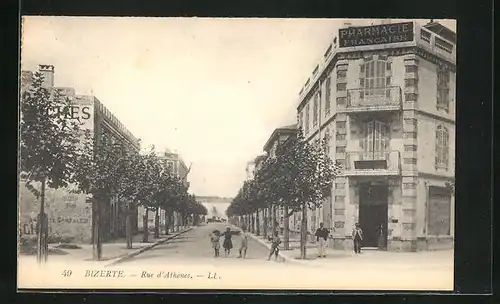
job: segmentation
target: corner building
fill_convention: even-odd
[[[339,29],[339,34],[325,52],[323,61],[315,69],[300,92],[300,102],[298,106],[298,122],[308,140],[313,143],[324,137],[328,143],[327,152],[343,169],[333,184],[331,197],[324,202],[323,207],[310,213],[311,233],[317,228],[318,220],[324,222],[327,228],[334,228],[329,246],[338,249],[352,249],[351,231],[358,221],[364,232],[364,246],[393,251],[413,251],[452,248],[454,237],[454,194],[453,190],[455,159],[455,107],[456,33],[434,21],[424,25],[413,22],[374,25],[366,27],[345,27]]]
[[[75,89],[71,87],[59,87],[54,85],[55,67],[51,65],[39,65],[38,71],[44,75],[44,81],[43,86],[50,92],[57,91],[62,96],[69,98],[71,102],[70,111],[60,113],[67,119],[78,119],[81,123],[80,128],[89,130],[93,136],[95,149],[99,149],[105,144],[118,145],[125,151],[139,151],[140,147],[138,138],[134,136],[118,118],[93,95],[81,95],[75,94]],[[76,185],[70,185],[66,188],[53,189],[46,187],[45,211],[48,215],[49,221],[49,237],[53,235],[60,235],[72,237],[77,242],[90,243],[94,239],[92,225],[98,215],[92,207],[91,200],[83,193],[72,193]],[[102,236],[104,241],[125,237],[125,227],[126,213],[125,204],[114,197],[102,202],[101,221],[103,232]],[[20,180],[18,204],[19,214],[19,236],[35,236],[37,216],[40,209],[40,202],[27,188],[24,180]],[[33,84],[34,71],[21,71],[20,91],[21,95]],[[137,222],[133,216],[132,226],[133,232],[137,231]],[[32,183],[37,189],[41,186],[37,183]],[[131,212],[138,213],[135,206]]]

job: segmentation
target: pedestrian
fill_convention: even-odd
[[[379,227],[378,232],[378,248],[381,250],[385,249],[385,244],[384,244],[385,239],[383,226],[382,223]]]
[[[228,226],[226,230],[223,234],[224,238],[223,245],[225,251],[225,255],[226,257],[230,255],[230,251],[233,247],[232,240],[231,242],[232,233],[230,228]]]
[[[270,253],[268,258],[268,262],[270,260],[273,254],[275,255],[275,259],[277,260],[279,252],[279,246],[281,243],[281,238],[280,240],[278,231],[275,231],[272,240],[271,248]]]
[[[320,226],[317,230],[315,234],[317,243],[318,243],[318,256],[319,258],[324,257],[326,257],[325,250],[327,240],[329,233],[328,229],[324,228],[324,224],[320,222]]]
[[[363,240],[363,232],[361,228],[360,227],[359,223],[356,223],[352,233],[354,246],[354,252],[357,254],[361,253],[361,243]]]
[[[241,245],[239,250],[239,254],[238,258],[246,258],[246,256],[248,245],[248,234],[246,231],[246,227],[242,227],[241,241]]]
[[[220,233],[218,230],[214,230],[211,235],[211,239],[212,247],[214,251],[214,256],[217,257],[219,256],[220,244]]]

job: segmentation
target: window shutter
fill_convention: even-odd
[[[385,65],[386,71],[385,70],[386,80],[386,87],[387,87],[391,86],[392,80],[391,82],[392,74],[392,63],[390,59],[387,59],[386,66]],[[390,89],[387,89],[386,92],[386,97],[390,99],[391,95]]]
[[[363,89],[365,88],[365,78],[366,70],[365,66],[366,64],[364,60],[360,65],[359,82],[360,89]],[[363,99],[364,97],[364,91],[362,90],[358,93],[360,94],[360,99]]]
[[[384,150],[386,150],[386,152],[389,148],[390,136],[389,125],[385,123],[383,123],[382,128],[382,137],[384,141],[383,146]]]
[[[435,162],[436,168],[439,164],[439,158],[440,146],[440,142],[439,137],[440,129],[439,126],[436,132],[435,150]]]
[[[449,137],[448,130],[446,129],[444,129],[443,147],[443,159],[446,170],[448,167],[448,163],[449,163],[448,159],[449,153]]]

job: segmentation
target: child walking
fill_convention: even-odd
[[[223,234],[224,237],[223,246],[225,250],[225,255],[226,257],[230,255],[230,252],[233,247],[232,240],[231,241],[232,236],[232,233],[230,228],[228,226],[226,230]]]
[[[279,246],[281,242],[281,240],[277,231],[275,231],[272,241],[272,243],[270,253],[268,258],[268,262],[270,260],[273,254],[275,255],[275,259],[277,260],[279,252]]]
[[[242,237],[241,241],[241,245],[239,250],[239,254],[238,258],[246,258],[246,256],[248,245],[248,235],[246,231],[246,227],[242,227],[242,233],[241,237]]]
[[[361,243],[363,240],[363,232],[361,228],[360,227],[359,223],[356,223],[352,233],[354,245],[354,252],[357,254],[361,253]]]
[[[220,244],[220,233],[218,230],[214,230],[211,235],[211,239],[212,247],[214,251],[214,256],[217,257],[219,256]]]

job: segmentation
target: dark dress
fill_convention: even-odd
[[[223,248],[227,249],[229,250],[233,248],[233,245],[231,240],[232,234],[233,233],[225,231],[223,235],[224,235]]]

